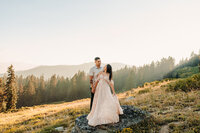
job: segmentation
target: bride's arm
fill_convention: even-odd
[[[114,87],[114,83],[110,81],[112,81],[114,80],[108,81],[105,79],[105,80],[110,86],[114,95],[115,93],[116,95]]]
[[[116,94],[115,91],[113,82],[110,82],[110,85],[112,89],[114,96]]]

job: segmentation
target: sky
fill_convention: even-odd
[[[171,56],[175,58],[176,63],[183,58],[189,57],[192,51],[198,54],[200,47],[200,0],[111,0],[26,0],[0,0],[0,62],[21,62],[36,65],[75,65],[94,61],[94,57],[99,56],[103,63],[119,62],[125,64],[138,66],[160,60],[161,58]]]

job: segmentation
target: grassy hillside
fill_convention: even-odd
[[[174,89],[176,85],[180,83],[179,79],[175,79],[171,80],[165,79],[161,81],[156,81],[148,83],[145,83],[143,87],[134,88],[130,90],[123,93],[117,94],[121,105],[133,105],[142,109],[149,111],[155,118],[155,122],[157,127],[156,132],[162,131],[177,132],[186,132],[195,133],[200,130],[200,91],[200,84],[194,80],[190,80],[194,78],[194,76],[182,81],[183,85],[188,85],[188,83],[197,83],[198,87],[194,89],[189,89],[189,91],[182,91],[182,89]],[[26,131],[37,132],[56,132],[53,128],[60,126],[65,126],[66,132],[70,132],[74,124],[75,118],[83,114],[89,114],[89,105],[90,99],[88,98],[86,99],[79,100],[72,102],[62,102],[42,105],[38,106],[30,107],[25,107],[20,109],[15,112],[7,113],[0,113],[0,132],[22,132]],[[195,76],[200,78],[200,73]]]
[[[173,70],[169,72],[165,75],[164,74],[164,78],[186,78],[194,74],[198,73],[200,68],[199,69],[200,65],[199,67],[200,61],[200,54],[193,54],[193,56],[191,56],[188,60],[187,58],[184,60],[179,62],[179,63]]]
[[[155,81],[155,82],[148,83],[142,88],[135,89],[126,93],[129,95],[135,96],[133,100],[127,101],[122,100],[122,104],[130,105],[134,105],[145,110],[149,111],[156,119],[157,126],[159,126],[161,131],[166,130],[170,131],[168,132],[173,132],[180,133],[178,132],[196,133],[200,131],[200,85],[199,80],[193,81],[191,81],[194,77],[196,77],[200,78],[200,74],[197,74],[182,81],[181,80],[181,84],[186,86],[188,87],[188,91],[184,91],[181,89],[176,90],[176,85],[180,85],[180,80],[174,80],[162,82]],[[195,84],[199,86],[196,88],[191,88],[191,86],[187,83],[193,83],[190,85],[194,85]]]

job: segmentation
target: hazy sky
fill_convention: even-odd
[[[159,60],[163,57],[173,56],[178,61],[183,57],[189,57],[192,51],[198,53],[200,46],[200,0],[110,0],[0,0],[0,62],[22,62],[39,65],[79,64],[93,61],[95,56],[100,56],[103,62],[107,63],[112,62],[119,62],[137,66],[150,63],[150,62]]]

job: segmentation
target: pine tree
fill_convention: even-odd
[[[50,83],[49,94],[50,92],[49,96],[50,98],[49,99],[50,101],[54,101],[56,97],[55,96],[55,95],[57,92],[56,88],[57,89],[56,87],[57,83],[57,78],[55,73],[52,77],[51,75]]]
[[[5,101],[7,102],[6,105],[6,110],[15,109],[16,109],[17,97],[18,99],[17,92],[17,88],[15,79],[15,75],[12,63],[11,66],[9,66],[7,71],[8,73],[6,84],[5,89],[5,97],[6,95]]]
[[[41,92],[41,99],[42,101],[40,102],[44,102],[47,101],[46,90],[45,82],[43,74],[41,77],[40,75],[39,84],[39,88]]]
[[[200,54],[199,57],[199,63],[198,68],[199,66],[199,73],[200,71]],[[200,50],[199,51],[200,53]]]
[[[0,79],[0,113],[3,109],[3,104],[4,96],[3,83],[1,82],[3,82],[1,78]]]

